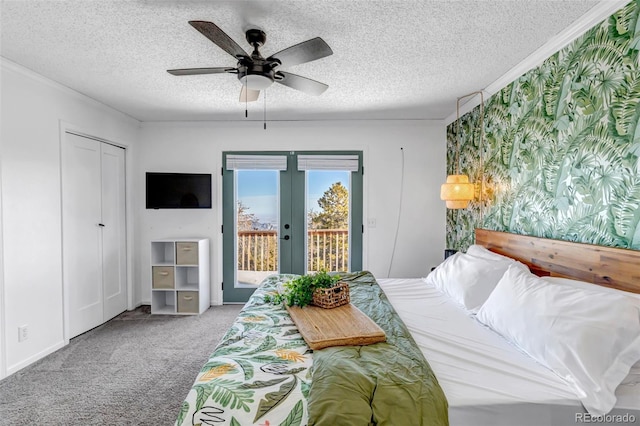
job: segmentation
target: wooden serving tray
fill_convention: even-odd
[[[316,350],[332,346],[343,346],[350,345],[361,346],[386,341],[386,336],[383,330],[372,320],[352,304],[347,304],[336,308],[326,309],[315,306],[306,306],[302,308],[297,306],[287,307],[288,312],[303,338],[312,350]]]

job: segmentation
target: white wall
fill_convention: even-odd
[[[222,302],[220,286],[221,280],[221,162],[222,152],[229,150],[362,150],[364,154],[364,219],[365,227],[363,268],[371,271],[378,277],[387,277],[399,211],[402,154],[400,148],[404,149],[405,161],[404,190],[397,246],[391,273],[391,277],[421,277],[442,260],[445,243],[445,205],[439,198],[439,189],[445,178],[445,128],[442,122],[414,121],[362,121],[270,122],[264,131],[261,122],[239,122],[180,123],[143,123],[136,153],[136,260],[135,282],[140,283],[139,302],[150,303],[150,240],[179,237],[208,237],[212,242],[212,303],[217,304]],[[144,197],[144,174],[148,171],[212,173],[214,186],[214,208],[210,210],[145,210]],[[367,228],[368,218],[376,218],[376,228]]]
[[[62,266],[62,252],[60,156],[60,135],[61,121],[85,132],[126,146],[130,160],[133,149],[131,145],[138,137],[139,123],[135,120],[14,64],[2,58],[1,79],[1,127],[0,163],[1,207],[0,222],[2,250],[0,292],[4,283],[4,291],[0,298],[0,326],[3,325],[4,341],[0,341],[1,378],[18,370],[64,345]],[[19,343],[17,337],[18,326],[28,324],[29,339]]]
[[[3,200],[2,191],[2,155],[1,157],[3,143],[0,135],[0,379],[6,376],[5,343],[5,331],[4,326],[5,322],[4,295],[4,253],[3,242],[2,198]]]
[[[212,240],[212,302],[221,304],[221,192],[221,152],[227,150],[364,150],[364,219],[376,218],[376,228],[364,228],[364,267],[379,277],[387,276],[397,221],[402,147],[405,154],[405,187],[397,247],[391,277],[422,277],[441,260],[445,242],[445,207],[438,197],[439,187],[445,177],[445,125],[440,122],[416,121],[270,122],[265,132],[261,122],[151,123],[143,124],[114,110],[2,59],[0,78],[0,259],[0,379],[64,346],[60,161],[60,128],[67,126],[127,147],[128,217],[130,276],[134,284],[130,305],[150,302],[149,241],[157,238],[204,235]],[[210,210],[145,210],[144,205],[144,175],[145,171],[208,172],[214,176],[214,208]],[[27,341],[18,343],[17,328],[25,323],[30,327]]]

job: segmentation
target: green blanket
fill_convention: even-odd
[[[344,280],[349,282],[351,302],[380,326],[386,332],[387,342],[366,346],[351,346],[326,348],[314,352],[311,389],[308,399],[309,425],[404,425],[448,425],[448,405],[444,394],[422,353],[371,274],[366,271],[345,276]]]

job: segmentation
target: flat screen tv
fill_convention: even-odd
[[[210,209],[212,206],[212,197],[211,174],[175,173],[146,172],[146,209],[180,209],[184,208],[191,209]]]

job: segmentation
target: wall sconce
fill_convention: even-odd
[[[481,98],[480,111],[480,171],[484,179],[482,168],[483,168],[482,159],[482,145],[484,134],[484,128],[483,121],[484,113],[483,109],[484,105],[483,91],[477,91],[458,98],[456,103],[457,111],[457,127],[456,160],[456,174],[447,176],[446,183],[441,185],[440,198],[446,202],[446,207],[450,209],[462,209],[467,207],[470,201],[474,199],[476,191],[475,185],[469,182],[469,177],[466,175],[461,175],[459,171],[460,140],[461,136],[460,127],[460,100],[473,95],[479,94]],[[484,183],[483,180],[480,184],[480,200],[482,200],[482,195]]]

